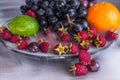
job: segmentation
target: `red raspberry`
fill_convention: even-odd
[[[57,33],[57,35],[60,36],[62,36],[64,33],[60,30],[58,28]]]
[[[26,36],[25,35],[22,39],[28,42],[29,40],[30,42],[30,37]]]
[[[85,31],[80,31],[82,32],[78,32],[78,33],[74,35],[74,39],[78,42],[80,42],[84,40],[88,40],[89,36],[88,35]]]
[[[64,28],[63,24],[61,28],[58,28],[57,33],[58,36],[62,36],[62,35],[67,33],[67,28]]]
[[[70,52],[70,50],[69,45],[64,45],[65,54],[71,53]]]
[[[106,39],[109,41],[115,40],[117,37],[117,33],[111,32],[113,31],[108,31],[106,34]]]
[[[69,71],[72,71],[75,76],[78,76],[85,75],[89,72],[88,71],[87,67],[78,63],[74,64],[76,65],[71,66],[71,70]]]
[[[42,42],[41,44],[40,42],[39,48],[42,52],[46,53],[49,52],[51,45],[47,42]]]
[[[80,50],[79,53],[79,60],[82,65],[86,65],[90,64],[91,60],[91,56],[90,53],[84,50]]]
[[[45,38],[51,42],[52,42],[54,37],[53,38],[53,34],[52,31],[48,28],[46,29],[44,29],[43,33],[45,36]]]
[[[90,38],[94,39],[97,35],[97,31],[96,28],[92,27],[89,27],[87,31],[88,34]]]
[[[93,42],[93,44],[97,47],[104,47],[106,44],[106,39],[102,36],[98,35]]]
[[[87,40],[83,40],[83,41],[79,43],[79,45],[80,49],[84,50],[88,50],[90,46],[90,42]]]
[[[40,43],[44,41],[46,41],[42,38],[44,37],[39,34],[36,34],[35,37],[35,39],[39,41]]]
[[[20,39],[20,37],[16,35],[15,35],[10,38],[10,42],[15,43],[19,41]]]
[[[34,11],[30,10],[28,10],[25,14],[34,18],[36,18],[36,15]]]
[[[65,42],[69,42],[70,40],[70,38],[68,34],[63,34],[60,39],[61,39],[61,41]]]
[[[48,28],[46,29],[44,29],[43,33],[44,35],[48,35],[52,33],[50,29]]]
[[[53,53],[57,55],[60,55],[65,53],[65,47],[60,43],[56,45],[53,50]]]
[[[17,44],[17,48],[21,50],[26,49],[28,45],[27,41],[24,40],[20,40]]]
[[[69,46],[70,52],[72,54],[77,54],[78,52],[78,48],[75,44],[71,43]]]
[[[5,30],[1,35],[2,39],[7,40],[9,40],[11,37],[11,33],[7,30]]]

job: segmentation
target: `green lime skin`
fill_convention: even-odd
[[[11,19],[9,23],[8,22],[8,27],[12,34],[22,36],[32,36],[38,32],[39,30],[39,23],[37,22],[38,21],[33,18],[29,16],[25,15],[20,15],[18,16],[17,16]]]

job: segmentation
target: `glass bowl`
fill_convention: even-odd
[[[34,53],[24,50],[20,50],[16,48],[16,44],[12,43],[8,41],[6,41],[2,39],[0,39],[0,40],[4,45],[7,49],[9,49],[13,51],[17,54],[19,54],[27,56],[34,58],[43,59],[47,59],[45,58],[50,59],[64,59],[75,58],[79,55],[75,54],[74,55],[72,54],[68,54],[60,55],[56,55],[52,53],[46,53],[38,52]],[[114,41],[111,41],[107,42],[107,43],[105,47],[98,48],[94,47],[90,47],[89,51],[91,55],[95,55],[96,53],[104,50],[108,48],[113,42]],[[2,22],[3,23],[0,25],[5,26],[7,27],[7,24],[9,21],[10,20]]]

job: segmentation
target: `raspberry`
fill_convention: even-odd
[[[111,32],[113,31],[108,31],[106,35],[106,39],[109,41],[115,40],[117,37],[117,33]]]
[[[97,48],[100,47],[104,47],[106,44],[106,39],[102,36],[98,35],[93,42],[94,44]]]
[[[90,38],[94,39],[97,35],[97,30],[93,27],[89,27],[87,31],[88,34]]]
[[[79,53],[79,60],[82,65],[86,65],[90,64],[91,60],[91,56],[90,53],[84,50],[80,50]]]
[[[60,39],[61,39],[61,41],[65,42],[69,42],[70,40],[70,39],[69,35],[65,34],[63,34]]]
[[[20,40],[17,44],[17,48],[21,50],[26,49],[28,45],[27,41],[24,40]]]
[[[9,40],[11,38],[11,34],[10,31],[6,30],[1,34],[2,39],[7,40]]]
[[[30,42],[30,37],[26,36],[22,37],[22,39],[28,42],[29,40]]]
[[[80,31],[82,32],[78,32],[78,33],[74,35],[74,39],[78,42],[80,42],[84,40],[88,40],[89,36],[88,35],[85,31]]]
[[[79,43],[79,45],[80,49],[84,50],[88,50],[90,46],[90,42],[87,40],[83,40],[83,41]]]
[[[15,43],[19,41],[20,39],[20,37],[16,35],[12,36],[11,35],[10,42]]]
[[[61,28],[58,28],[57,33],[58,36],[62,36],[62,35],[67,33],[67,28],[64,28],[63,24]]]
[[[72,54],[77,54],[78,52],[78,48],[75,44],[71,43],[69,46],[70,52]]]
[[[75,76],[78,76],[85,75],[89,72],[88,71],[87,67],[78,63],[77,63],[71,67],[71,70]]]
[[[36,15],[34,11],[30,10],[28,10],[25,14],[34,18],[36,18]]]
[[[39,48],[42,52],[46,53],[49,52],[51,45],[47,42],[42,42],[41,44],[40,42]]]
[[[44,35],[48,35],[51,34],[51,30],[48,28],[46,29],[44,29],[43,33]]]
[[[57,55],[61,55],[61,54],[65,53],[65,47],[60,43],[56,45],[53,50],[53,53]]]

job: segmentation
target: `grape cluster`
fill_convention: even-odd
[[[42,29],[50,27],[48,28],[50,28],[54,31],[55,31],[62,25],[67,28],[68,28],[68,31],[74,33],[78,33],[76,32],[81,31],[87,28],[88,26],[88,24],[85,18],[87,14],[87,8],[91,6],[96,3],[96,0],[25,0],[25,2],[26,4],[21,6],[20,8],[22,13],[25,14],[26,12],[26,11],[30,10],[34,11],[37,17],[36,18],[37,20],[40,24],[40,26]]]

